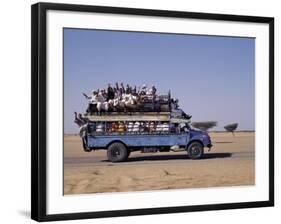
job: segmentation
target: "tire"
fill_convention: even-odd
[[[119,142],[115,142],[110,145],[107,150],[107,156],[109,161],[114,162],[120,162],[125,161],[128,157],[128,153],[127,149],[125,145]]]
[[[204,153],[204,149],[203,145],[199,142],[194,142],[190,144],[187,150],[188,155],[190,159],[198,159],[202,158],[202,157]]]

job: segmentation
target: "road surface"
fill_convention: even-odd
[[[214,146],[210,152],[206,148],[203,158],[199,160],[190,160],[185,151],[181,152],[144,153],[138,152],[132,152],[127,162],[117,163],[112,163],[106,159],[106,150],[99,150],[91,152],[83,152],[81,141],[78,136],[66,135],[64,145],[64,194],[115,192],[170,189],[189,188],[196,188],[251,185],[255,184],[255,132],[239,132],[234,136],[230,133],[210,133]]]

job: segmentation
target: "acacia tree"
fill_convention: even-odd
[[[233,137],[234,135],[235,137],[234,132],[237,128],[238,127],[238,123],[233,123],[229,124],[225,126],[224,125],[225,130],[232,133],[233,135]]]
[[[202,122],[194,122],[193,121],[192,126],[201,130],[207,131],[207,130],[216,126],[217,124],[217,122],[215,121],[204,121]]]

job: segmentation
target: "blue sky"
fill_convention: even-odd
[[[218,122],[218,126],[211,130],[223,130],[223,126],[232,122],[239,122],[238,130],[255,130],[255,39],[247,38],[189,35],[165,34],[153,33],[108,31],[76,29],[64,29],[64,123],[65,133],[78,133],[78,128],[73,122],[73,111],[84,112],[87,106],[87,102],[81,93],[84,92],[88,94],[94,89],[106,87],[108,83],[123,82],[139,86],[145,83],[150,86],[154,84],[160,93],[167,93],[170,88],[173,97],[179,99],[180,107],[187,113],[192,115],[192,121],[202,121],[213,120]]]

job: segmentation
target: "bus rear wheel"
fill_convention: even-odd
[[[110,145],[107,150],[107,156],[109,161],[114,162],[120,162],[125,161],[128,157],[128,153],[127,149],[125,145],[119,142],[115,142]]]

